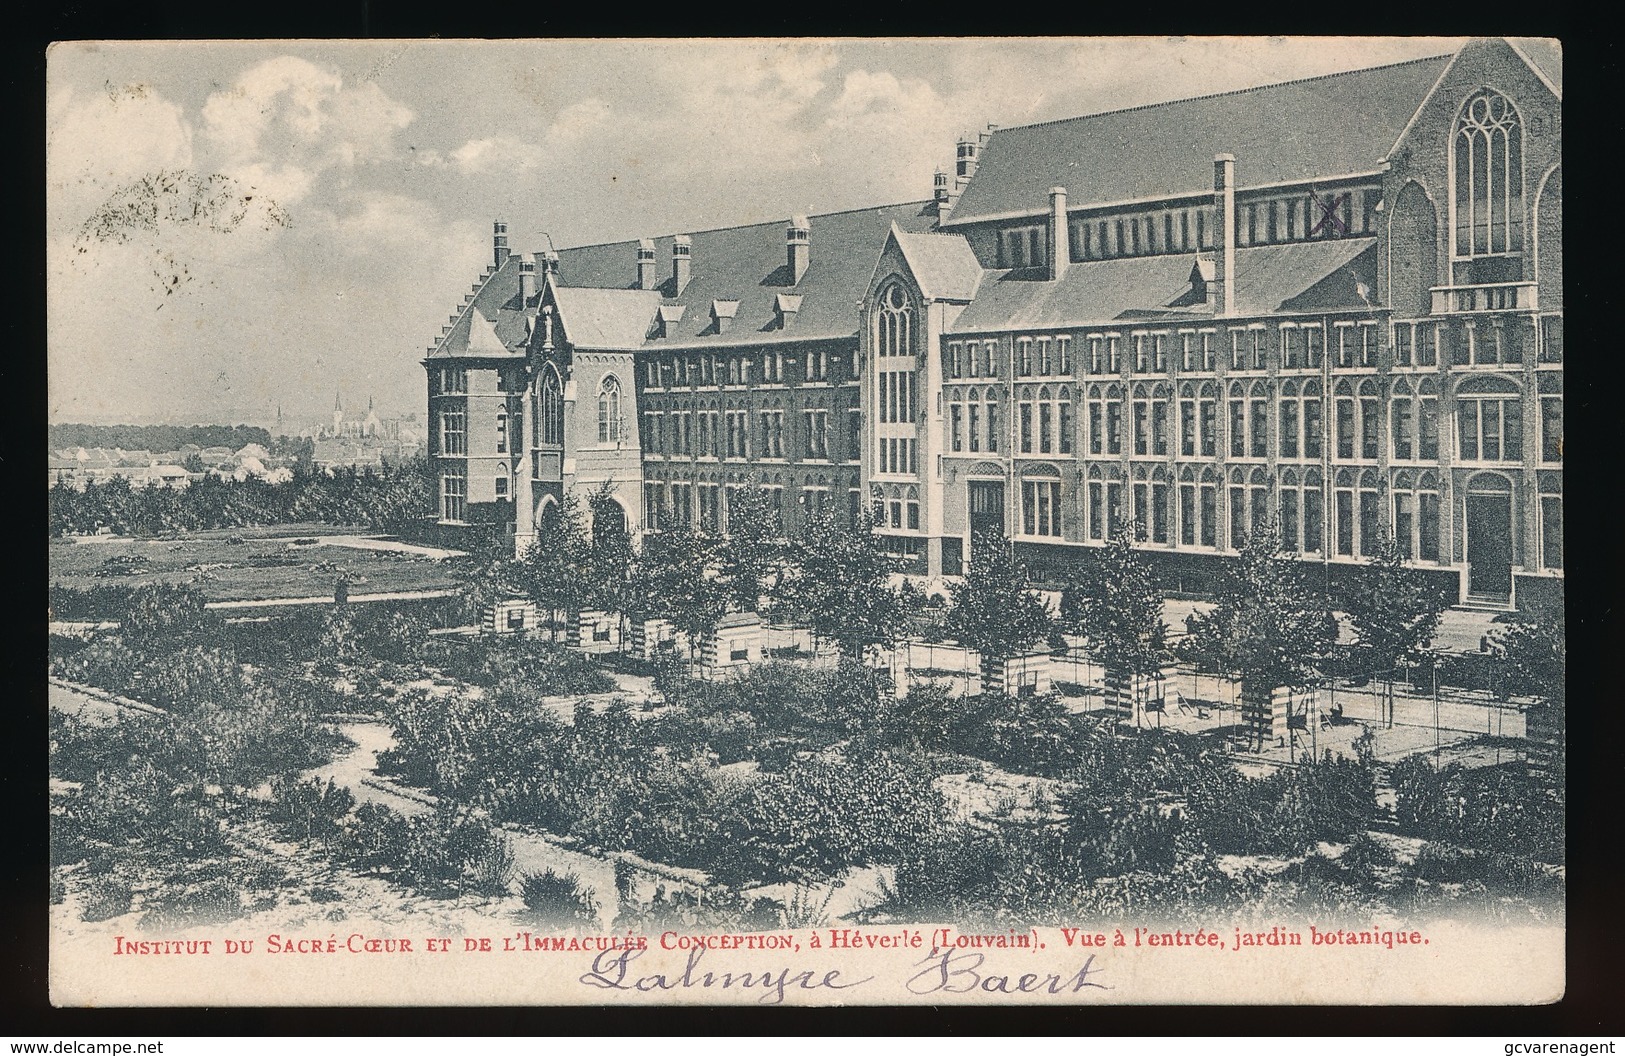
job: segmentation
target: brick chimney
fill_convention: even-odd
[[[690,235],[678,235],[674,237],[672,252],[672,274],[674,285],[673,296],[680,296],[689,281],[692,256],[692,245]]]
[[[1216,316],[1224,317],[1233,315],[1235,302],[1235,250],[1236,228],[1235,179],[1235,158],[1233,154],[1224,153],[1214,156],[1214,209],[1215,213],[1213,266],[1214,276],[1209,283],[1209,300]]]
[[[1055,282],[1064,276],[1070,263],[1070,235],[1067,208],[1067,193],[1064,187],[1057,186],[1051,188],[1049,193],[1050,203],[1047,238],[1048,279]]]
[[[810,221],[804,216],[796,216],[789,221],[786,231],[786,242],[787,262],[791,285],[799,284],[808,266],[810,257]]]
[[[637,288],[643,290],[654,290],[658,284],[655,259],[656,251],[654,242],[650,239],[640,239],[637,248]]]
[[[493,249],[494,267],[499,268],[504,264],[509,255],[509,250],[506,223],[497,219],[493,224]]]
[[[955,184],[956,188],[963,188],[974,175],[977,167],[979,143],[979,139],[968,134],[960,137],[957,144]]]
[[[526,254],[519,257],[519,272],[521,300],[520,305],[522,309],[526,308],[535,297],[537,286],[537,265],[532,255]]]

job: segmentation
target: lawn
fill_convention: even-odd
[[[275,529],[212,531],[158,539],[95,537],[86,541],[54,539],[49,542],[48,564],[51,583],[76,588],[141,585],[154,583],[193,584],[211,601],[330,596],[341,573],[349,578],[351,594],[445,589],[458,585],[446,562],[414,554],[303,542],[307,540],[363,533],[338,531],[326,526],[280,526]]]

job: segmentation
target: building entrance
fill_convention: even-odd
[[[1510,595],[1512,558],[1511,494],[1469,493],[1466,499],[1467,560],[1469,565],[1469,594],[1504,598]]]
[[[992,536],[1002,540],[1004,534],[1005,502],[1005,487],[1003,481],[969,481],[968,486],[969,525],[971,537],[971,549],[973,554],[978,538]]]

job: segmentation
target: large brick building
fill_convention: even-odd
[[[692,520],[726,530],[729,490],[753,479],[776,495],[789,533],[810,506],[875,512],[883,535],[923,573],[955,575],[983,530],[1014,540],[1043,568],[1106,540],[1123,519],[1137,519],[1170,585],[1197,588],[1264,518],[1276,518],[1289,546],[1331,571],[1368,556],[1380,531],[1394,532],[1410,560],[1449,581],[1460,598],[1503,604],[1562,585],[1561,57],[1553,42],[1494,39],[1438,58],[988,133],[960,141],[954,176],[939,175],[932,201],[671,237],[510,257],[498,223],[493,260],[426,358],[443,521],[502,520],[524,544],[542,507],[563,489],[613,480],[632,531]]]

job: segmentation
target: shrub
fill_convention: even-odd
[[[86,885],[81,898],[81,918],[89,923],[111,919],[129,913],[133,904],[133,897],[128,881],[118,874],[93,876]]]
[[[880,752],[855,760],[826,756],[792,762],[783,775],[768,775],[735,801],[720,829],[732,838],[718,847],[712,866],[713,875],[723,883],[736,884],[753,880],[809,882],[834,877],[852,865],[895,861],[914,850],[922,836],[938,824],[945,810],[929,776],[916,766]]]
[[[354,797],[347,789],[337,786],[331,778],[324,784],[318,779],[301,782],[280,775],[272,780],[268,816],[281,832],[292,839],[303,842],[315,839],[334,839],[340,834],[342,821],[355,806]]]
[[[526,908],[526,916],[537,923],[557,927],[563,926],[592,927],[597,925],[598,917],[593,890],[582,886],[578,878],[571,874],[560,875],[549,869],[539,873],[527,873],[520,878],[520,894]]]
[[[243,912],[243,901],[237,884],[224,877],[213,877],[180,886],[165,885],[146,899],[146,910],[142,918],[142,928],[156,930],[185,927],[205,923],[220,923],[240,917]]]

